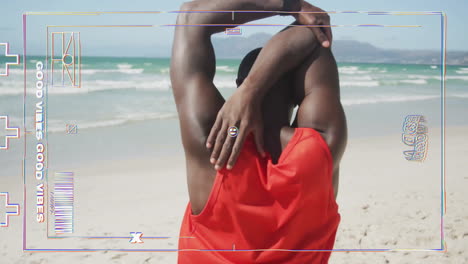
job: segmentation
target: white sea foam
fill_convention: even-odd
[[[125,63],[121,63],[123,64],[117,64],[117,67],[120,69],[131,69],[133,66],[131,64]]]
[[[376,87],[380,86],[380,82],[378,81],[340,81],[340,86],[347,87],[353,86],[364,87]]]
[[[138,121],[155,120],[176,119],[178,117],[176,113],[129,113],[129,114],[117,116],[117,117],[113,119],[93,121],[89,121],[79,122],[78,128],[79,130],[86,129],[99,128],[117,126],[129,123]],[[48,132],[52,133],[57,132],[65,132],[65,121],[57,120],[48,120]]]
[[[215,79],[214,82],[215,86],[222,89],[229,88],[233,89],[237,87],[235,80],[217,79]]]
[[[399,82],[403,83],[412,84],[416,84],[420,85],[427,84],[427,81],[424,79],[414,79],[410,80],[400,80]]]
[[[435,75],[416,75],[412,74],[414,75],[408,75],[408,78],[415,79],[431,79],[438,80],[438,81],[442,80],[441,76]],[[445,76],[446,80],[461,80],[468,81],[468,76],[449,75],[447,75]]]
[[[468,98],[468,93],[464,93],[466,94],[454,94],[447,97],[450,97],[465,98]]]
[[[218,71],[227,72],[235,72],[236,70],[230,67],[225,65],[220,65],[222,66],[216,66],[216,70]]]
[[[439,76],[431,75],[426,75],[414,74],[410,74],[406,76],[411,79],[434,79],[438,77]]]
[[[457,80],[468,81],[468,75],[464,76],[449,75],[445,76],[445,79],[448,80]],[[438,80],[442,80],[442,78],[440,77],[435,78]]]
[[[124,89],[146,90],[169,91],[171,88],[171,82],[168,76],[155,75],[150,77],[138,77],[125,80],[113,80],[109,79],[89,80],[84,80],[81,88],[61,87],[54,87],[49,85],[48,90],[48,94],[83,94],[100,91]],[[24,88],[22,80],[17,80],[15,81],[6,81],[0,82],[0,95],[16,95],[24,93]],[[217,88],[236,88],[235,76],[226,76],[213,79]],[[27,94],[33,94],[37,91],[31,87],[27,87]]]
[[[25,93],[23,87],[9,88],[3,88],[3,86],[0,90],[0,96],[3,95],[17,95]]]
[[[20,74],[22,75],[24,71],[23,69],[15,68],[10,68],[9,70],[9,74],[14,75],[20,75]],[[25,72],[30,73],[35,74],[36,71],[32,69],[28,70]]]
[[[157,90],[169,90],[171,86],[171,82],[168,78],[160,79],[155,79],[153,80],[145,78],[140,80],[115,81],[109,80],[101,80],[91,81],[83,85],[85,89],[86,87],[89,92],[96,91],[110,90],[119,89],[134,89]]]
[[[143,68],[134,68],[136,69],[130,68],[121,68],[119,69],[82,69],[81,72],[84,75],[92,75],[100,73],[115,73],[134,74],[141,74],[145,71],[144,70]]]
[[[357,66],[343,66],[338,68],[341,70],[344,71],[346,70],[351,71],[357,71],[359,67]]]
[[[62,94],[84,94],[101,91],[125,89],[143,90],[147,90],[168,91],[171,87],[171,83],[168,78],[151,80],[152,79],[144,78],[146,79],[124,81],[102,80],[88,81],[84,82],[81,88],[63,87],[59,87],[49,86],[47,92],[47,93],[52,95],[55,94],[59,95]],[[24,93],[24,88],[21,82],[15,82],[11,83],[7,83],[0,85],[0,95],[18,95]],[[34,94],[37,89],[28,88],[26,91],[27,94]]]
[[[350,76],[346,75],[341,78],[339,78],[343,81],[371,81],[375,79],[373,77],[369,75],[357,76]]]
[[[162,68],[161,70],[160,68],[160,73],[166,74],[170,72],[170,68]]]
[[[433,99],[440,98],[440,96],[431,95],[428,95],[424,96],[383,96],[368,98],[345,99],[342,100],[342,104],[345,106],[360,105],[368,104],[389,103],[403,102],[416,101],[420,101],[429,100]]]
[[[462,74],[460,75],[467,74],[468,74],[468,68],[464,68],[462,67],[455,71],[457,74]]]
[[[363,74],[370,73],[370,71],[367,71],[359,70],[359,67],[355,66],[343,66],[338,68],[339,73],[344,74],[351,74],[349,75],[356,74]]]

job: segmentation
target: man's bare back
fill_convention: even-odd
[[[215,130],[211,149],[205,148],[211,131],[217,120],[228,120],[220,113],[239,113],[253,116],[256,112],[263,113],[260,117],[238,125],[242,128],[258,126],[261,120],[264,147],[276,160],[291,138],[295,128],[289,126],[288,112],[291,105],[280,100],[289,91],[293,88],[294,100],[299,106],[297,118],[294,124],[298,127],[310,127],[319,131],[327,143],[333,156],[335,193],[337,191],[339,164],[346,142],[346,124],[339,97],[339,89],[337,68],[330,50],[319,46],[313,31],[306,28],[293,27],[277,34],[262,50],[251,70],[249,76],[231,98],[226,102],[214,85],[213,80],[215,72],[215,56],[210,39],[211,35],[224,29],[216,27],[176,27],[171,69],[171,80],[180,120],[182,139],[186,155],[187,177],[191,207],[194,216],[202,211],[212,188],[216,170],[224,166],[232,152],[240,152],[241,144],[227,141],[227,131],[222,129]],[[221,24],[226,22],[238,24],[269,16],[271,14],[259,13],[236,16],[236,21],[232,22],[230,13],[227,18],[219,14],[211,17],[207,14],[190,13],[179,15],[178,24]],[[196,1],[183,7],[186,11],[195,10],[209,10],[210,3],[203,1]],[[281,77],[288,72],[293,72],[293,83],[281,83]],[[255,87],[268,87],[268,91],[257,91]],[[259,8],[265,8],[259,0],[251,4],[259,3]],[[273,5],[268,10],[282,7]],[[230,10],[218,6],[217,9]],[[245,114],[245,108],[251,111]],[[218,167],[214,168],[213,161]]]

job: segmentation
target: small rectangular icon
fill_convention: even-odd
[[[78,133],[78,129],[77,125],[73,124],[67,124],[66,126],[66,130],[67,134],[76,134]]]
[[[242,35],[242,31],[241,28],[237,27],[235,28],[226,28],[225,33],[227,35]]]

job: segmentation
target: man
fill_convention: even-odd
[[[237,81],[239,88],[226,102],[214,85],[215,57],[210,39],[212,34],[222,31],[226,28],[215,24],[241,24],[287,11],[322,11],[308,3],[300,1],[260,0],[240,0],[224,1],[200,0],[184,4],[177,21],[171,66],[171,81],[179,115],[182,139],[186,157],[187,177],[190,199],[182,225],[179,243],[179,263],[327,263],[330,252],[301,252],[284,250],[332,250],[339,218],[335,198],[337,190],[339,165],[346,143],[346,123],[340,102],[337,67],[330,51],[331,31],[312,27],[300,27],[300,25],[328,25],[327,16],[319,13],[301,13],[295,16],[297,24],[275,35],[261,51],[255,50],[248,54],[241,64]],[[232,22],[232,12],[196,12],[196,10],[212,11],[219,10],[249,10],[274,12],[235,13]],[[237,137],[228,137],[228,129],[235,126],[240,130]],[[291,127],[291,113],[295,105],[299,105],[296,119]]]

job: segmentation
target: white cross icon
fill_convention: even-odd
[[[0,120],[4,119],[5,121],[5,130],[8,131],[13,131],[12,135],[7,133],[4,137],[5,137],[5,142],[2,146],[2,142],[0,140],[0,150],[7,150],[9,146],[9,140],[10,138],[14,139],[18,139],[19,137],[19,128],[13,127],[9,127],[9,123],[8,116],[0,116]],[[0,138],[1,136],[3,134],[0,134]]]
[[[16,58],[16,62],[6,62],[5,65],[5,72],[3,73],[0,72],[0,76],[5,76],[5,77],[9,75],[9,65],[19,65],[20,63],[20,59],[19,55],[15,55],[9,54],[9,43],[0,43],[0,46],[5,46],[5,57],[14,57]]]
[[[5,208],[7,209],[4,222],[0,222],[0,227],[8,227],[9,225],[9,217],[12,216],[19,216],[20,212],[20,209],[19,204],[9,204],[9,194],[6,192],[0,192],[0,197],[4,196],[5,198]],[[10,209],[14,208],[13,209],[13,210]]]
[[[130,243],[134,244],[137,243],[144,243],[141,239],[143,235],[143,233],[141,232],[130,232],[131,236],[132,234],[132,240],[131,238]]]

